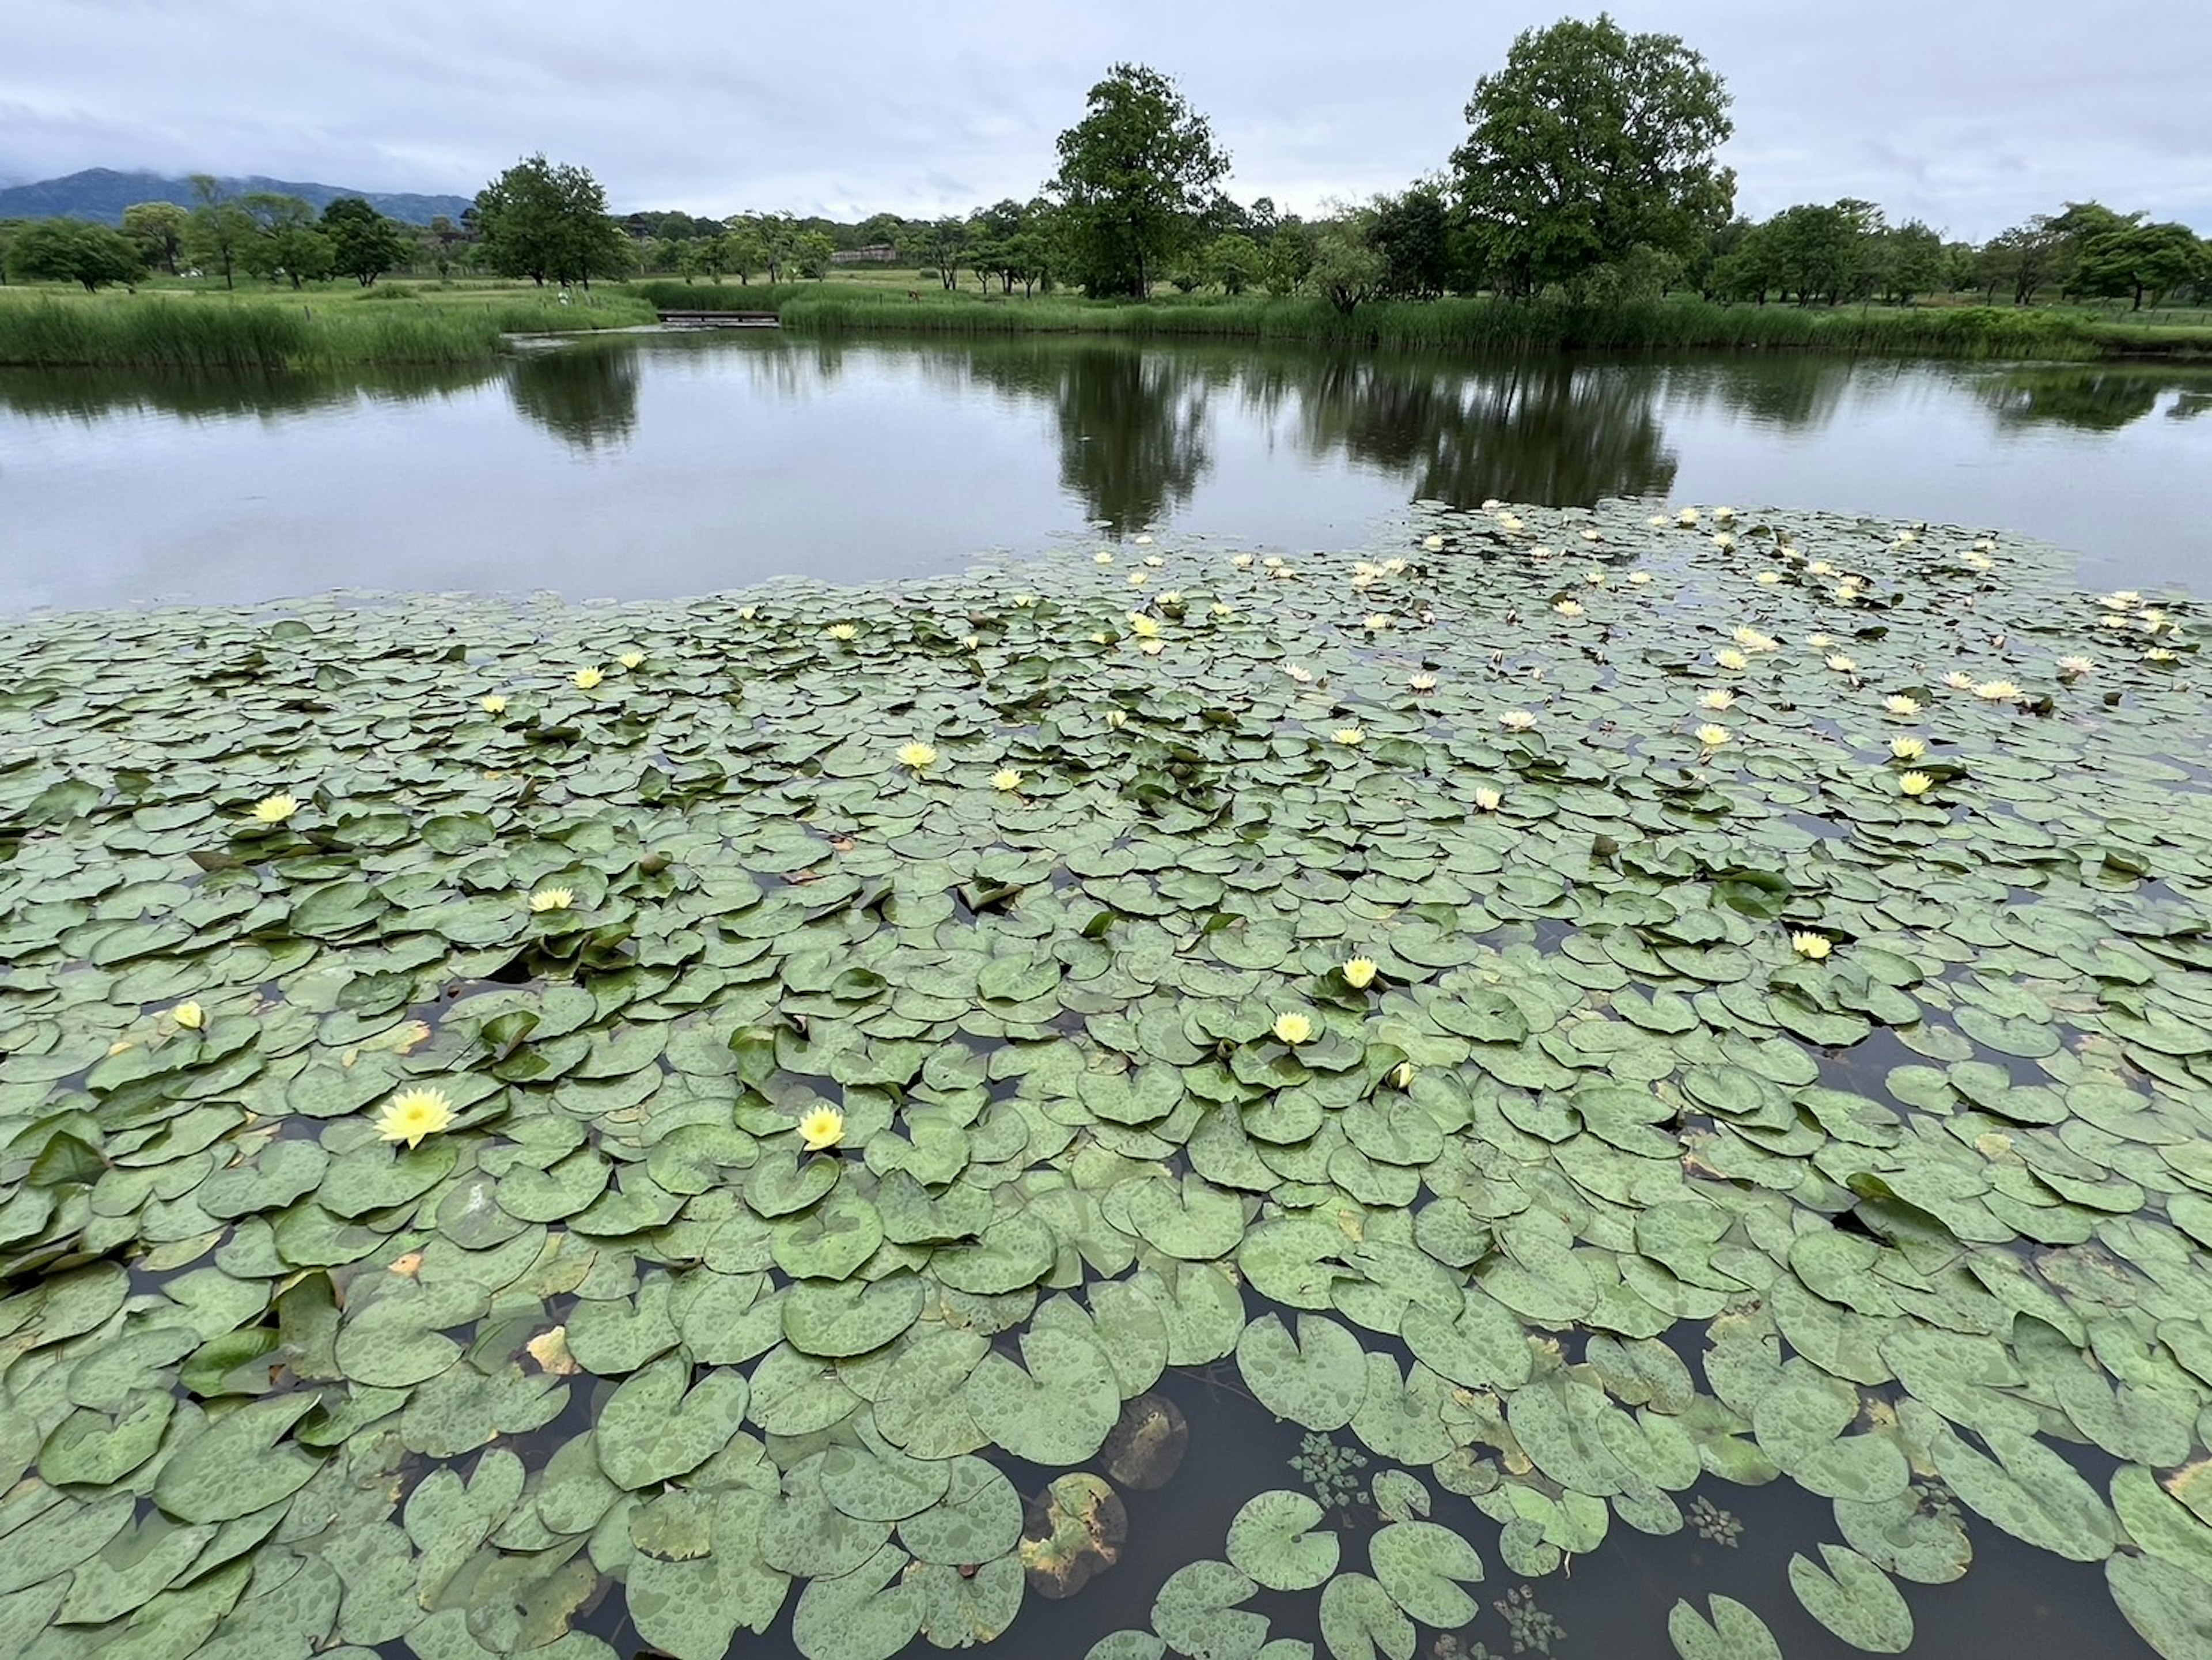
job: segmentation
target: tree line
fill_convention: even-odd
[[[2212,301],[2212,248],[2187,226],[2093,203],[2069,203],[1978,245],[1949,240],[1918,219],[1893,223],[1867,199],[1797,204],[1757,222],[1735,212],[1736,179],[1717,154],[1733,131],[1725,82],[1677,35],[1630,33],[1606,15],[1522,31],[1499,70],[1478,80],[1465,110],[1468,134],[1437,170],[1403,188],[1302,219],[1263,196],[1242,204],[1222,189],[1231,156],[1170,77],[1144,64],[1116,64],[1088,93],[1081,118],[1058,137],[1056,168],[1032,196],[927,220],[881,213],[853,225],[764,210],[717,220],[675,212],[614,216],[590,171],[534,155],[489,181],[458,225],[398,228],[357,198],[333,203],[319,218],[293,197],[204,198],[188,210],[151,203],[128,210],[121,232],[62,220],[16,227],[5,253],[9,274],[104,285],[149,269],[303,283],[343,274],[368,285],[391,269],[470,270],[568,285],[645,272],[775,283],[826,276],[840,254],[888,246],[899,265],[951,291],[971,281],[987,295],[1077,289],[1093,296],[1143,298],[1161,289],[1318,295],[1346,313],[1369,301],[1480,293],[1616,306],[1690,290],[1714,301],[1832,306],[1964,294],[2025,307],[2048,298]]]

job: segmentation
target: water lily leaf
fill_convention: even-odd
[[[1370,1562],[1375,1576],[1395,1602],[1416,1620],[1442,1630],[1455,1630],[1473,1620],[1477,1609],[1474,1599],[1460,1589],[1460,1582],[1480,1582],[1484,1572],[1479,1554],[1458,1534],[1429,1521],[1393,1522],[1379,1529],[1370,1542]]]
[[[750,1412],[752,1420],[770,1435],[811,1436],[848,1418],[860,1404],[859,1398],[838,1379],[834,1365],[803,1354],[787,1343],[779,1344],[759,1359],[750,1377]]]
[[[1316,1531],[1327,1513],[1307,1494],[1277,1489],[1257,1495],[1241,1508],[1230,1526],[1226,1545],[1230,1563],[1259,1584],[1278,1591],[1303,1590],[1321,1584],[1336,1572],[1340,1543],[1334,1532]]]
[[[153,1489],[154,1500],[171,1517],[185,1523],[223,1522],[263,1510],[298,1491],[314,1475],[320,1464],[283,1440],[287,1432],[319,1402],[315,1395],[305,1394],[251,1402],[215,1421],[181,1444],[164,1465]]]
[[[842,1359],[864,1354],[884,1347],[908,1329],[922,1311],[927,1294],[919,1276],[898,1274],[878,1281],[804,1281],[790,1287],[781,1302],[781,1329],[793,1349],[803,1354],[826,1359]]]
[[[944,1497],[951,1476],[951,1461],[915,1458],[886,1445],[836,1445],[825,1450],[817,1471],[824,1495],[842,1512],[860,1520],[898,1522],[929,1508]]]
[[[1323,1432],[1350,1423],[1368,1388],[1366,1357],[1358,1340],[1336,1322],[1319,1315],[1298,1315],[1295,1341],[1277,1316],[1267,1313],[1246,1327],[1237,1345],[1238,1372],[1262,1405],[1276,1415]]]
[[[1948,1429],[1938,1426],[1928,1435],[1928,1450],[1940,1474],[1964,1504],[2016,1537],[2075,1561],[2100,1562],[2115,1547],[2114,1518],[2094,1488],[2063,1458],[2032,1437],[2005,1431],[1987,1431],[1984,1438],[1994,1458],[1974,1450]]]
[[[1331,1580],[1322,1591],[1319,1610],[1322,1638],[1334,1660],[1374,1660],[1378,1652],[1391,1660],[1411,1660],[1417,1639],[1415,1627],[1377,1581],[1363,1573],[1345,1573]]]
[[[1013,1558],[1000,1558],[971,1572],[943,1564],[918,1565],[908,1571],[908,1584],[921,1591],[925,1605],[920,1630],[933,1645],[941,1648],[969,1647],[994,1640],[1011,1627],[1019,1611],[1027,1582],[1022,1564]]]
[[[917,1560],[959,1566],[989,1561],[1016,1549],[1024,1529],[1024,1511],[1018,1495],[1001,1471],[973,1456],[951,1459],[947,1486],[942,1496],[929,1507],[898,1520],[898,1540]]]
[[[1801,1603],[1826,1627],[1843,1640],[1866,1652],[1903,1653],[1912,1643],[1913,1626],[1911,1611],[1894,1585],[1877,1566],[1854,1551],[1825,1542],[1820,1547],[1827,1571],[1824,1572],[1802,1554],[1792,1554],[1788,1578]]]
[[[771,1229],[772,1245],[777,1267],[794,1280],[842,1280],[873,1256],[885,1236],[875,1207],[855,1193],[842,1188],[805,1212],[778,1219]]]
[[[54,1620],[60,1625],[99,1625],[118,1619],[144,1605],[183,1572],[217,1531],[216,1525],[179,1526],[155,1513],[137,1526],[119,1532],[98,1552],[77,1563],[71,1572],[68,1594]]]
[[[2166,1660],[2204,1660],[2212,1656],[2212,1602],[2207,1602],[2204,1581],[2174,1564],[2154,1557],[2116,1553],[2105,1563],[2107,1580],[2114,1601],[2136,1632]]]
[[[521,1462],[513,1452],[495,1448],[483,1452],[466,1485],[456,1470],[442,1468],[428,1472],[408,1495],[403,1517],[405,1530],[420,1556],[409,1573],[419,1602],[424,1608],[436,1605],[447,1584],[514,1508],[522,1494],[526,1473]]]
[[[1115,1373],[1089,1321],[1070,1300],[1056,1297],[1041,1306],[1020,1339],[1023,1365],[995,1353],[983,1356],[961,1389],[962,1402],[979,1429],[1012,1455],[1049,1467],[1081,1463],[1097,1451],[1120,1416],[1121,1395]]]
[[[570,1355],[586,1370],[604,1377],[626,1377],[676,1347],[680,1338],[672,1310],[674,1284],[666,1276],[654,1275],[641,1281],[634,1301],[620,1298],[581,1302],[565,1323],[566,1341]]]
[[[1102,1639],[1087,1651],[1083,1660],[1162,1660],[1167,1646],[1158,1637],[1149,1632],[1125,1630],[1114,1633]]]
[[[1027,1584],[1048,1598],[1064,1598],[1078,1591],[1093,1578],[1115,1565],[1127,1533],[1127,1514],[1120,1498],[1105,1481],[1086,1472],[1072,1472],[1057,1478],[1027,1506],[1018,1560]]]
[[[95,1408],[78,1408],[55,1426],[39,1452],[40,1475],[51,1485],[110,1486],[146,1462],[158,1450],[175,1406],[174,1398],[165,1390],[153,1389],[135,1394],[120,1412],[113,1415]]]
[[[702,1555],[678,1560],[642,1553],[633,1559],[626,1573],[626,1601],[640,1638],[680,1660],[719,1660],[731,1652],[736,1632],[742,1626],[759,1634],[769,1629],[784,1602],[789,1582],[788,1576],[768,1565],[754,1544],[754,1532],[769,1504],[766,1495],[750,1489],[725,1488],[709,1494],[684,1496],[702,1499],[707,1506],[708,1550]]]
[[[907,1564],[905,1554],[890,1545],[845,1575],[810,1580],[794,1609],[793,1639],[807,1660],[888,1660],[908,1645],[921,1627],[927,1607],[923,1588],[909,1581],[892,1584]]]
[[[1668,1614],[1668,1636],[1680,1660],[1782,1660],[1781,1650],[1765,1624],[1747,1605],[1717,1593],[1710,1597],[1711,1617],[1709,1622],[1686,1600],[1678,1600]]]
[[[599,1457],[608,1477],[623,1488],[637,1490],[694,1470],[728,1443],[744,1420],[750,1394],[745,1377],[732,1369],[716,1368],[692,1385],[690,1364],[675,1356],[658,1360],[624,1382],[605,1403],[596,1426]]]
[[[1169,1576],[1154,1600],[1151,1624],[1173,1651],[1193,1660],[1255,1660],[1265,1641],[1267,1626],[1265,1617],[1237,1608],[1258,1590],[1254,1582],[1224,1561],[1201,1560],[1183,1565]]]
[[[1950,1583],[1964,1574],[1972,1560],[1972,1544],[1952,1505],[1924,1505],[1915,1492],[1908,1492],[1871,1502],[1836,1499],[1832,1509],[1850,1546],[1886,1572],[1914,1583],[1934,1584]]]
[[[115,1493],[88,1504],[65,1498],[5,1535],[6,1550],[0,1553],[0,1594],[19,1590],[65,1572],[102,1549],[131,1522],[137,1501],[128,1493]]]
[[[1401,1333],[1415,1357],[1440,1375],[1471,1388],[1516,1389],[1531,1376],[1532,1359],[1526,1333],[1518,1318],[1480,1288],[1466,1287],[1460,1310],[1449,1316],[1419,1303],[1406,1310]]]

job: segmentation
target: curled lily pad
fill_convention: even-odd
[[[1258,1494],[1242,1507],[1231,1524],[1226,1547],[1231,1562],[1260,1584],[1280,1591],[1307,1590],[1322,1584],[1337,1570],[1340,1541],[1333,1532],[1317,1531],[1327,1513],[1305,1493],[1278,1490]]]
[[[1097,1476],[1076,1471],[1058,1478],[1028,1505],[1018,1556],[1030,1589],[1050,1599],[1069,1596],[1117,1562],[1127,1530],[1126,1510],[1110,1486]]]

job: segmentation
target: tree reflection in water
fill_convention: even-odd
[[[28,417],[67,419],[89,426],[112,417],[138,413],[177,417],[189,420],[253,417],[269,420],[356,404],[404,404],[446,396],[477,387],[501,373],[497,367],[399,366],[344,370],[273,373],[162,371],[118,368],[10,369],[0,374],[0,410]]]
[[[1984,381],[1980,392],[2003,427],[2055,425],[2091,432],[2114,432],[2150,415],[2167,390],[2203,391],[2203,377],[2184,378],[2172,372],[2084,366],[2014,370]]]
[[[557,348],[533,350],[517,358],[508,368],[507,387],[516,410],[575,448],[587,452],[626,445],[637,427],[640,374],[636,350],[631,342],[577,341]]]

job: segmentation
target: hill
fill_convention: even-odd
[[[0,189],[0,218],[74,216],[116,225],[125,208],[139,202],[166,201],[190,206],[193,198],[188,179],[95,167],[52,179]],[[472,199],[465,196],[371,192],[312,182],[287,181],[254,176],[220,180],[226,193],[277,192],[302,198],[319,210],[339,196],[362,196],[384,214],[410,223],[426,224],[438,214],[457,219]]]

